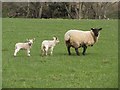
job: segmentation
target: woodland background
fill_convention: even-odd
[[[16,18],[14,17],[21,18],[47,18],[47,19],[51,18],[55,18],[72,19],[117,19],[119,18],[118,15],[120,12],[120,10],[118,8],[118,2],[3,2],[2,7],[2,15],[3,17]]]

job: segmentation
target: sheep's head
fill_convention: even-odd
[[[96,37],[100,36],[99,35],[99,31],[103,29],[101,28],[91,28],[91,29]]]
[[[59,43],[60,42],[58,38],[54,36],[53,39],[56,43]]]

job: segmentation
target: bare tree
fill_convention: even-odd
[[[71,11],[71,2],[70,4],[69,2],[68,7],[67,6],[65,3],[65,8],[68,14],[68,17],[71,18],[72,18]]]
[[[28,0],[27,5],[27,13],[26,17],[28,18],[30,13],[30,4],[29,0]]]
[[[39,12],[39,18],[41,18],[42,14],[43,7],[44,3],[40,3]]]
[[[117,11],[118,12],[117,8],[117,4],[119,3],[115,2],[29,2],[31,0],[28,0],[28,2],[12,2],[3,3],[3,16],[15,17],[19,17],[34,18],[64,18],[81,19],[106,19],[110,17],[110,15],[116,15],[115,17],[117,17]],[[111,16],[113,17],[115,16]]]

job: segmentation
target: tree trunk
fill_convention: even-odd
[[[30,4],[29,0],[28,0],[27,7],[27,13],[26,17],[28,18],[30,13]]]
[[[43,17],[42,16],[42,12],[43,6],[42,3],[39,9],[39,18]]]
[[[68,17],[73,19],[72,15],[71,14],[71,4],[69,4],[69,9],[65,4],[65,9],[67,10],[68,16]]]
[[[75,8],[76,17],[75,15],[76,20],[77,19],[79,19],[79,11],[77,9],[77,2],[74,8]]]
[[[82,7],[83,3],[82,2],[80,3],[79,1],[79,8],[78,19],[81,19],[82,17]]]

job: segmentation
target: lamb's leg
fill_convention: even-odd
[[[53,47],[51,47],[50,51],[50,55],[54,54],[53,53]]]
[[[78,49],[79,48],[75,48],[76,54],[79,55],[80,55]]]
[[[30,56],[30,51],[31,50],[27,49],[27,55]]]
[[[42,56],[44,56],[46,51],[45,50],[46,47],[44,46],[41,47],[41,52]]]
[[[87,48],[87,46],[86,45],[81,46],[83,47],[83,51],[82,53],[84,56]]]
[[[16,48],[14,52],[14,56],[16,56],[17,52],[21,49],[20,48]]]
[[[46,45],[45,52],[46,57],[48,53],[48,47]]]
[[[42,51],[41,49],[42,56],[44,56],[45,52],[44,48]]]
[[[70,48],[72,47],[68,46],[67,48],[69,56],[70,54],[71,56]]]

